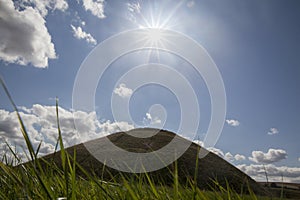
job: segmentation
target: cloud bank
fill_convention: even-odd
[[[72,111],[59,107],[59,118],[63,140],[66,147],[97,138],[119,131],[120,129],[125,130],[133,129],[134,127],[126,122],[112,122],[108,121],[101,123],[98,121],[96,113],[94,112],[89,113],[80,111]],[[27,132],[29,133],[30,139],[35,149],[36,149],[42,140],[42,143],[39,155],[43,155],[53,153],[58,135],[56,119],[56,106],[48,106],[36,104],[30,108],[22,107],[20,113],[25,125]],[[0,159],[7,151],[7,147],[5,143],[6,142],[13,146],[22,147],[26,147],[22,134],[20,130],[20,126],[18,122],[16,113],[0,109],[0,139],[1,143],[0,148]],[[75,128],[74,120],[76,120],[76,126]],[[79,134],[76,129],[81,130]]]
[[[272,164],[264,165],[256,165],[250,164],[252,165],[241,164],[243,165],[237,165],[237,168],[244,172],[253,178],[258,181],[266,181],[266,178],[265,173],[267,173],[269,181],[277,181],[281,182],[283,177],[285,182],[296,182],[300,183],[300,168],[298,167],[293,167],[281,166],[279,167]]]

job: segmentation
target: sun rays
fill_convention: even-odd
[[[168,34],[163,30],[174,30],[179,23],[175,14],[185,1],[181,1],[171,8],[165,6],[161,6],[157,7],[154,5],[150,6],[147,10],[140,10],[140,8],[138,12],[135,12],[135,18],[134,22],[137,28],[145,31],[144,37],[137,39],[145,41],[145,46],[149,50],[147,55],[149,63],[152,58],[160,62],[160,50],[165,48],[166,43],[173,43],[168,38]],[[140,7],[139,3],[138,5],[139,9]]]

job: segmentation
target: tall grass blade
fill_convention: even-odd
[[[68,155],[66,154],[63,142],[62,137],[60,126],[59,118],[58,103],[58,98],[56,98],[56,116],[57,124],[58,134],[60,149],[61,156],[62,166],[64,172],[64,176],[65,186],[66,190],[64,195],[68,196],[69,186],[68,180],[69,182],[68,173],[67,162],[66,160],[68,159]],[[75,160],[74,162],[76,162]]]
[[[131,197],[131,199],[135,200],[139,200],[139,199],[136,195],[136,194],[128,183],[124,177],[122,177],[123,179],[124,185],[127,190],[128,190]]]
[[[153,182],[153,179],[152,181],[150,177],[144,168],[146,178],[148,182],[150,185],[151,190],[157,199],[159,199],[159,196],[157,191]]]
[[[16,153],[7,142],[6,140],[5,143],[7,147],[8,147],[13,156],[13,158],[15,158],[19,164],[21,162],[21,158],[20,160],[19,155],[18,157]]]
[[[5,92],[17,115],[18,120],[21,127],[21,131],[25,140],[26,144],[30,154],[32,160],[34,160],[36,158],[34,153],[34,149],[32,144],[30,140],[24,124],[22,120],[19,112],[17,107],[12,98],[12,97],[9,92],[4,82],[0,76],[0,82]]]

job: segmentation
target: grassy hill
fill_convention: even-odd
[[[198,169],[196,178],[198,187],[202,189],[209,190],[214,189],[211,187],[215,187],[214,181],[217,181],[222,187],[227,188],[227,182],[230,188],[239,193],[248,191],[248,186],[258,195],[265,195],[267,194],[264,188],[244,173],[220,157],[210,152],[203,158],[198,160],[198,167],[196,168],[196,160],[200,146],[194,143],[187,149],[187,150],[177,161],[162,169],[152,172],[147,173],[155,183],[171,185],[174,179],[173,175],[176,168],[178,171],[178,179],[181,184],[184,184],[194,179],[195,170]],[[128,151],[135,152],[149,152],[160,149],[171,141],[175,136],[175,134],[171,132],[163,130],[156,130],[146,128],[148,129],[135,129],[127,133],[119,132],[108,136],[109,140],[119,147]],[[109,181],[112,179],[119,180],[124,176],[131,178],[136,176],[136,174],[126,173],[121,173],[114,169],[105,166],[100,162],[89,152],[84,144],[80,144],[67,148],[66,150],[71,156],[76,148],[76,160],[86,171],[99,177],[104,180]],[[106,148],[104,139],[100,138],[89,142],[86,145],[92,146],[95,151],[104,151],[108,154],[113,153],[111,149]],[[49,161],[54,159],[58,166],[61,166],[60,152],[55,154],[48,155],[42,159]],[[136,134],[143,134],[149,130],[159,132],[155,135],[147,138],[139,138],[130,136]],[[181,142],[188,142],[185,138],[180,138]],[[86,176],[78,171],[76,175]]]

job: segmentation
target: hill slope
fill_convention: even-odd
[[[247,183],[255,193],[259,195],[265,195],[266,193],[262,187],[247,175],[223,159],[213,153],[209,152],[206,157],[199,160],[197,183],[200,188],[205,189],[210,189],[210,185],[213,185],[211,180],[217,180],[219,184],[220,184],[226,188],[226,180],[232,188],[238,192],[247,190]],[[171,132],[163,130],[150,129],[135,129],[128,132],[119,132],[108,136],[108,139],[115,145],[130,152],[149,152],[160,149],[170,142],[176,135]],[[97,151],[106,151],[106,154],[114,154],[111,149],[106,148],[105,139],[99,138],[90,142],[73,146],[66,149],[72,156],[75,148],[76,150],[76,160],[84,169],[100,177],[105,180],[109,180],[112,176],[116,177],[120,176],[120,172],[114,169],[105,166],[99,161],[87,150],[86,146],[90,146]],[[193,178],[195,173],[196,158],[198,150],[200,146],[193,143],[176,162],[178,167],[178,172],[179,180],[184,183],[188,180]],[[162,169],[148,173],[154,180],[168,184],[172,184],[173,180],[172,173],[169,171],[174,171],[174,163]],[[147,138],[141,138],[133,137],[134,134],[142,134],[149,130],[159,132],[155,135]],[[60,153],[46,155],[44,159],[48,160],[53,159],[60,166]],[[184,143],[189,141],[183,138],[179,138],[180,141]],[[122,173],[122,175],[130,176],[133,174],[127,173]],[[78,175],[84,175],[79,173]]]

